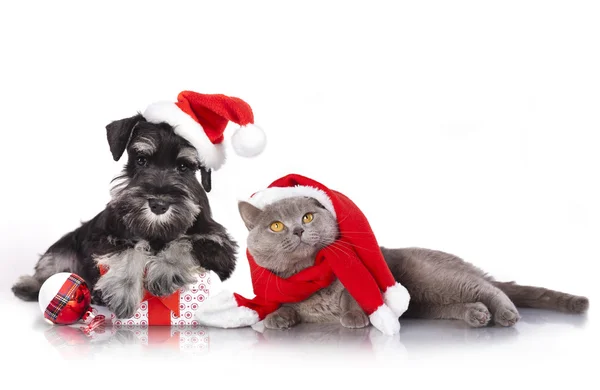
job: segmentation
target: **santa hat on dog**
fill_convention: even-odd
[[[288,278],[282,278],[256,264],[251,253],[247,251],[255,298],[249,299],[225,291],[203,302],[195,317],[204,325],[223,327],[249,326],[260,321],[284,303],[301,302],[317,291],[327,286],[338,278],[368,316],[372,324],[384,333],[393,334],[399,331],[399,317],[407,310],[410,297],[407,290],[400,284],[396,282],[385,260],[367,219],[361,211],[348,197],[313,180],[299,175],[292,174],[276,180],[268,188],[253,195],[248,202],[261,209],[279,200],[295,197],[309,197],[315,199],[337,219],[340,235],[337,242],[319,251],[313,265]],[[336,250],[335,246],[344,247],[344,251]]]
[[[187,140],[191,145],[197,149],[201,161],[205,167],[214,170],[219,169],[225,161],[226,155],[223,145],[225,129],[229,121],[242,126],[236,130],[231,139],[233,148],[238,155],[246,157],[255,157],[264,150],[266,143],[266,137],[262,129],[255,125],[252,109],[246,102],[236,97],[231,97],[220,94],[203,94],[191,91],[184,91],[178,94],[177,102],[159,102],[149,105],[142,115],[148,121],[154,123],[166,122],[174,128],[175,133]]]

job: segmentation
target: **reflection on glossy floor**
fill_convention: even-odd
[[[518,385],[509,387],[521,389],[529,382],[533,388],[585,389],[595,374],[594,346],[598,344],[597,318],[593,309],[586,317],[539,310],[520,310],[521,319],[514,328],[492,327],[473,329],[460,321],[420,320],[402,319],[400,336],[392,337],[384,336],[373,328],[350,330],[335,324],[322,325],[303,324],[286,331],[265,330],[260,328],[224,329],[197,327],[106,328],[92,337],[88,337],[77,328],[50,325],[45,322],[36,303],[24,303],[0,291],[0,310],[12,319],[0,322],[0,345],[12,364],[5,370],[19,380],[27,378],[46,386],[48,377],[56,375],[56,367],[69,367],[69,378],[78,374],[84,379],[100,370],[107,372],[93,378],[119,377],[119,384],[130,382],[136,388],[170,388],[177,372],[182,374],[178,379],[188,383],[201,374],[203,388],[221,388],[225,377],[229,388],[248,388],[252,382],[261,390],[272,389],[379,389],[381,384],[400,381],[402,385],[393,388],[458,388],[464,390],[466,383],[476,383],[477,387],[505,389],[507,381]],[[265,386],[263,381],[248,382],[250,378],[266,371],[273,386]],[[307,387],[307,383],[328,385]],[[141,377],[147,383],[146,387],[140,384]],[[156,370],[157,375],[145,375]]]
[[[587,317],[537,310],[521,310],[522,318],[515,328],[492,327],[473,329],[458,321],[403,320],[400,335],[395,337],[384,336],[373,328],[350,330],[335,324],[302,324],[285,332],[259,328],[222,329],[199,327],[176,327],[122,328],[108,327],[89,337],[76,327],[50,326],[41,320],[35,323],[34,330],[41,333],[48,344],[64,358],[78,358],[105,355],[122,351],[130,355],[151,356],[156,353],[162,357],[169,355],[209,355],[270,354],[294,350],[295,354],[314,354],[327,349],[328,354],[352,356],[355,351],[363,358],[390,357],[401,359],[424,356],[434,350],[437,355],[461,348],[464,352],[473,348],[509,346],[519,341],[525,346],[535,342],[538,349],[548,341],[579,335],[587,329]]]

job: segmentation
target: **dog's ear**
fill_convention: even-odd
[[[134,128],[139,122],[145,120],[141,114],[137,114],[137,115],[112,122],[106,126],[108,144],[114,160],[118,161],[121,157],[126,149]]]
[[[207,193],[211,191],[211,170],[203,166],[200,168],[201,174],[201,182],[202,186]]]
[[[247,202],[243,201],[239,201],[238,206],[239,211],[242,219],[248,230],[252,230],[258,221],[259,216],[262,212],[262,210]]]

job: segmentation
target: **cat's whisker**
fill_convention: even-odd
[[[342,253],[347,256],[349,256],[352,254],[347,250],[350,249],[339,245],[339,244],[334,242],[334,243],[329,244],[328,247],[330,247],[334,250],[336,250]]]
[[[276,286],[280,294],[281,293],[283,296],[284,294],[284,293],[281,289],[279,282],[279,279],[276,279]]]
[[[372,252],[374,253],[380,251],[380,249],[381,248],[377,247],[377,250],[369,248],[367,248],[354,244],[356,243],[351,243],[343,241],[343,239],[341,239],[336,242],[339,244],[347,245],[349,248],[353,247],[365,250],[366,251]]]
[[[344,218],[338,221],[338,225],[339,224],[343,222],[351,216],[351,214],[347,214]]]

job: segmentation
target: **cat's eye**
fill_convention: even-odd
[[[285,225],[282,222],[276,221],[272,223],[271,222],[270,229],[275,232],[280,232],[284,229]]]
[[[304,224],[309,223],[314,220],[314,215],[311,213],[307,213],[303,216],[302,220]]]

